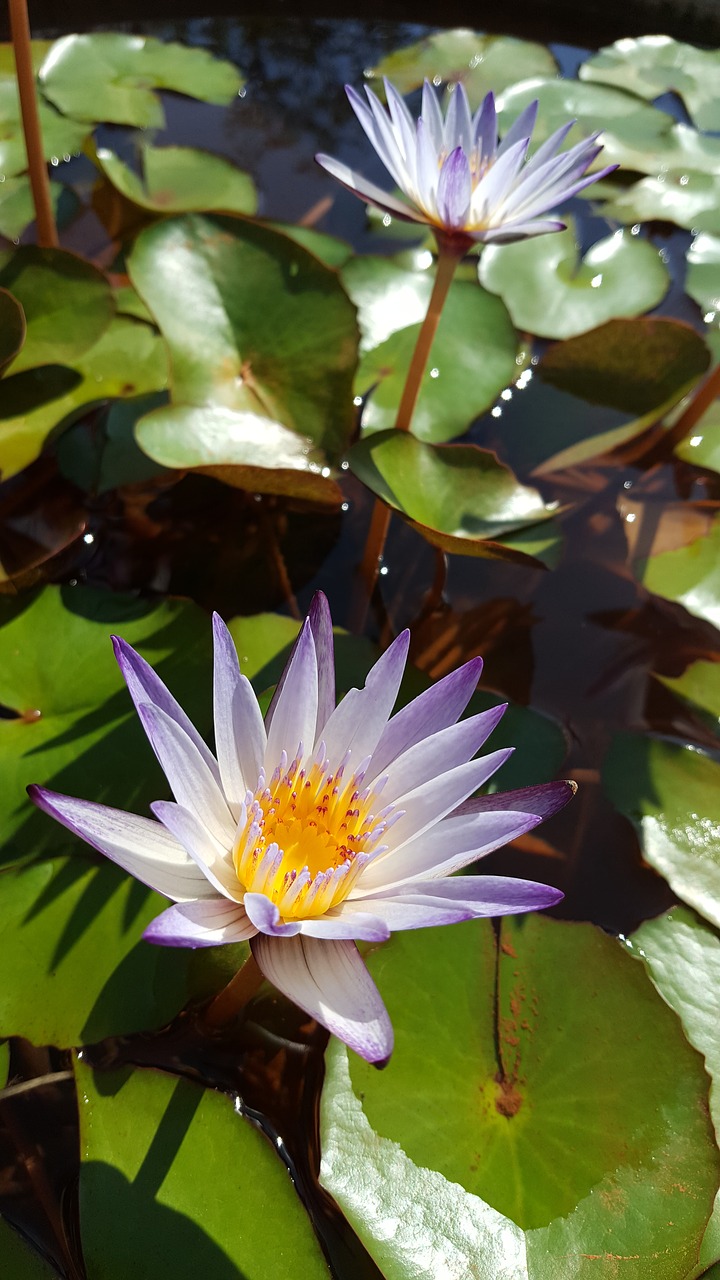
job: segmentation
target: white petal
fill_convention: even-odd
[[[155,815],[180,843],[220,895],[236,901],[241,901],[244,891],[238,880],[229,854],[200,823],[195,814],[172,801],[153,802],[152,809]]]
[[[393,803],[401,796],[421,786],[440,772],[445,773],[472,758],[492,732],[502,717],[507,704],[496,707],[448,727],[424,739],[398,758],[387,770],[388,781],[382,791],[383,805]]]
[[[373,754],[372,764],[366,776],[366,782],[384,772],[397,757],[427,737],[440,731],[457,721],[467,705],[479,679],[483,664],[481,658],[475,658],[443,678],[400,710],[388,723]]]
[[[159,945],[195,948],[235,943],[251,939],[256,931],[241,905],[217,898],[212,901],[196,901],[177,905],[167,909],[152,921],[143,934],[145,940]]]
[[[175,797],[179,804],[195,813],[202,824],[226,847],[231,847],[235,834],[235,824],[219,786],[196,747],[181,727],[158,707],[140,704],[138,713]]]
[[[406,631],[399,635],[369,672],[363,689],[350,689],[326,724],[323,734],[329,760],[337,761],[341,760],[349,748],[352,752],[353,761],[359,763],[373,752],[385,727],[397,697],[407,657],[410,633]]]
[[[218,614],[213,615],[214,648],[214,715],[216,747],[222,785],[226,798],[236,818],[248,789],[255,790],[263,763],[267,739],[260,709],[250,682],[240,672],[236,648],[229,631]]]
[[[267,772],[272,773],[285,749],[288,759],[292,760],[301,741],[307,753],[311,752],[314,743],[318,706],[318,667],[313,637],[310,622],[306,620],[284,673],[281,692],[275,707],[269,728],[265,758]]]
[[[477,760],[473,760],[434,778],[420,787],[397,799],[396,808],[406,811],[391,828],[392,847],[397,850],[411,839],[415,838],[446,816],[489,779],[492,774],[512,755],[512,749],[503,749]]]
[[[411,222],[426,223],[427,219],[422,213],[403,203],[363,177],[360,173],[332,157],[319,153],[314,157],[320,165],[350,191],[361,199],[376,206],[395,217]]]

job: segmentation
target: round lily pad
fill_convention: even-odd
[[[322,1179],[389,1280],[475,1275],[482,1280],[554,1280],[563,1273],[585,1280],[597,1274],[597,1259],[621,1253],[628,1280],[645,1280],[649,1274],[671,1280],[690,1272],[711,1212],[720,1160],[706,1111],[707,1081],[701,1058],[686,1042],[678,1019],[658,996],[644,970],[615,941],[594,928],[530,916],[503,921],[497,937],[490,922],[474,922],[418,933],[397,934],[368,959],[395,1026],[397,1047],[382,1076],[351,1055],[348,1076],[336,1066],[344,1050],[332,1053],[321,1107]],[[448,1220],[436,1209],[442,1184],[451,1186],[456,1208]],[[464,1256],[473,1260],[472,1269],[458,1265]]]
[[[720,927],[720,851],[717,835],[720,824],[720,764],[692,747],[650,736],[625,733],[616,735],[603,767],[603,786],[615,805],[636,827],[645,859],[667,880],[676,894],[716,926]]]
[[[61,112],[78,120],[132,125],[143,128],[164,126],[164,113],[156,89],[172,90],[210,103],[227,104],[237,94],[243,82],[239,72],[230,62],[214,58],[207,50],[174,43],[164,43],[152,37],[122,33],[97,32],[88,34],[64,36],[53,45],[39,71],[39,78],[43,93]]]
[[[13,373],[50,363],[66,363],[82,355],[99,339],[112,320],[115,306],[109,282],[101,271],[76,255],[60,249],[25,246],[0,254],[0,286],[8,290],[22,304],[27,326],[25,344],[14,364]]]
[[[679,602],[693,615],[720,626],[720,517],[715,517],[708,533],[677,549],[663,552],[634,564],[635,573],[647,589],[667,599]]]
[[[595,244],[580,258],[573,228],[570,224],[565,231],[504,246],[487,246],[480,257],[479,278],[486,288],[502,297],[516,326],[542,337],[569,338],[586,332],[615,317],[641,315],[660,303],[669,285],[669,276],[657,250],[648,242],[625,231],[619,231]]]
[[[27,170],[27,157],[16,82],[14,77],[0,77],[0,172],[8,178],[18,175]],[[88,125],[77,120],[68,118],[39,97],[38,108],[45,159],[56,165],[61,161],[80,151],[88,133]]]
[[[654,176],[647,177],[625,189],[602,206],[602,214],[607,218],[629,224],[656,220],[672,222],[683,228],[720,232],[720,213],[717,208],[720,201],[720,175],[676,169],[671,169]]]
[[[80,1220],[84,1255],[89,1275],[114,1280],[153,1275],[154,1280],[195,1280],[202,1274],[217,1280],[259,1280],[295,1276],[304,1280],[329,1280],[329,1271],[307,1215],[285,1167],[265,1136],[224,1095],[162,1072],[138,1069],[93,1072],[78,1062],[77,1071],[82,1160],[80,1172]]]
[[[193,215],[156,223],[141,233],[128,262],[133,283],[154,317],[168,346],[172,372],[172,404],[138,425],[137,440],[158,463],[172,467],[238,467],[238,483],[250,489],[257,477],[244,476],[241,469],[254,463],[255,469],[296,471],[318,480],[325,465],[338,459],[353,430],[352,379],[356,360],[357,332],[354,310],[335,273],[288,236],[240,219]]]
[[[106,177],[121,194],[135,204],[152,212],[165,214],[201,210],[216,210],[254,215],[257,208],[257,194],[252,179],[228,161],[209,152],[186,147],[155,147],[146,143],[141,152],[142,177],[128,166],[118,155],[105,148],[97,149],[97,160]]]
[[[579,76],[583,80],[618,86],[650,101],[669,91],[675,92],[682,98],[690,116],[700,130],[720,132],[720,104],[714,88],[720,76],[720,52],[716,49],[704,50],[663,35],[650,35],[618,40],[612,45],[602,49],[580,67]]]
[[[496,94],[519,80],[536,76],[553,76],[557,71],[557,64],[546,46],[506,36],[485,35],[468,29],[460,28],[435,33],[384,57],[366,76],[371,80],[384,76],[391,80],[400,93],[407,94],[421,85],[426,78],[436,85],[442,82],[463,83],[473,108],[478,106],[487,92],[491,90]]]
[[[433,255],[428,251],[425,269],[409,269],[393,258],[367,255],[353,257],[344,266],[341,272],[342,281],[357,310],[361,337],[360,350],[364,352],[378,346],[399,330],[421,323],[427,311],[433,285]]]

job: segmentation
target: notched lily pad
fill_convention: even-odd
[[[508,86],[528,77],[555,75],[558,66],[546,46],[510,37],[487,35],[463,28],[437,32],[386,56],[371,70],[365,73],[369,80],[387,76],[403,95],[419,87],[426,78],[436,85],[442,82],[463,83],[474,109],[490,89],[496,94]]]
[[[392,430],[368,436],[353,447],[348,458],[353,472],[377,495],[408,517],[430,541],[448,551],[487,558],[526,561],[531,557],[512,546],[512,534],[528,533],[557,546],[560,534],[554,524],[545,529],[556,509],[547,507],[538,491],[520,483],[494,455],[473,445],[440,447],[426,444],[410,434]]]
[[[600,1258],[611,1264],[622,1254],[623,1272],[630,1280],[677,1280],[693,1267],[714,1200],[719,1158],[706,1111],[708,1081],[699,1055],[686,1042],[678,1020],[658,996],[646,974],[615,941],[593,927],[529,916],[502,921],[499,955],[491,923],[477,921],[417,934],[398,934],[368,958],[396,1028],[396,1051],[382,1078],[332,1045],[321,1106],[322,1180],[389,1280],[430,1280],[440,1273],[489,1280],[555,1280],[561,1275],[592,1280]],[[437,1124],[438,1087],[454,1101]],[[580,981],[559,981],[562,974],[582,974]],[[430,1057],[442,1073],[424,1069]]]
[[[603,48],[580,67],[579,74],[581,80],[612,85],[628,90],[647,100],[652,100],[669,91],[677,93],[682,99],[695,125],[701,130],[720,131],[720,105],[714,87],[720,75],[720,54],[717,49],[704,50],[663,35],[648,35],[637,38],[625,38]]]
[[[505,246],[486,246],[480,260],[479,279],[486,288],[502,297],[516,326],[542,337],[569,338],[586,332],[613,318],[640,315],[650,310],[660,302],[669,285],[669,276],[657,250],[647,242],[621,230],[594,244],[581,260],[573,227],[570,223],[565,231]]]
[[[230,62],[214,58],[207,50],[174,43],[164,43],[152,37],[121,33],[68,34],[55,42],[40,68],[39,78],[43,93],[62,112],[77,119],[93,123],[101,121],[144,128],[164,126],[164,113],[155,89],[171,90],[209,103],[226,104],[237,94],[243,82],[239,72]]]
[[[720,214],[717,209],[720,199],[720,175],[671,168],[657,175],[647,177],[627,188],[601,206],[602,216],[628,224],[651,221],[668,221],[687,229],[720,232]]]
[[[206,151],[178,146],[156,147],[145,143],[140,154],[142,176],[129,167],[119,156],[106,148],[97,149],[97,160],[104,174],[122,196],[144,209],[157,214],[179,213],[200,210],[215,210],[253,215],[257,209],[257,193],[251,177],[223,158]]]

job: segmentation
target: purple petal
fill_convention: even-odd
[[[277,906],[261,893],[247,892],[244,897],[244,904],[248,917],[260,933],[274,937],[290,937],[300,933],[300,924],[296,921],[283,924]]]
[[[454,810],[452,816],[457,817],[466,815],[501,811],[524,812],[537,816],[543,822],[562,809],[577,792],[577,784],[570,780],[559,780],[506,792],[496,793],[468,799]]]
[[[463,227],[467,221],[472,195],[472,184],[468,157],[461,147],[457,147],[443,163],[438,183],[437,198],[438,215],[443,225],[451,229]]]
[[[206,878],[219,894],[235,901],[242,897],[242,890],[228,855],[208,832],[195,815],[178,804],[166,800],[152,803],[152,811],[163,825],[177,839]]]
[[[310,623],[306,619],[282,677],[280,695],[273,709],[272,717],[268,725],[268,737],[265,761],[271,773],[279,760],[283,750],[287,751],[288,756],[291,760],[302,742],[305,752],[313,752],[318,710],[318,669],[314,642]]]
[[[210,750],[184,711],[151,666],[128,644],[119,637],[113,635],[112,640],[115,656],[136,709],[142,704],[149,703],[158,707],[181,727],[194,744],[209,769],[219,782],[218,765]]]
[[[440,773],[444,773],[466,762],[474,756],[502,718],[507,704],[500,705],[448,727],[418,743],[393,763],[387,771],[388,781],[382,792],[383,804],[393,803],[400,797],[421,786]]]
[[[492,92],[488,92],[485,97],[481,106],[476,113],[473,123],[473,141],[475,146],[479,147],[481,162],[493,161],[496,153],[498,136],[497,123],[497,116],[494,96]]]
[[[535,126],[539,104],[538,100],[534,100],[522,111],[503,137],[497,152],[498,158],[518,142],[530,139]]]
[[[367,776],[368,780],[384,772],[396,758],[422,740],[456,722],[467,705],[480,677],[483,663],[481,658],[475,658],[443,678],[399,711],[388,723],[373,754],[372,764]]]
[[[489,221],[495,208],[507,198],[513,186],[527,154],[527,140],[520,140],[507,150],[486,172],[476,187],[472,197],[472,209],[470,219],[471,223],[481,223]]]
[[[316,741],[322,736],[322,732],[335,707],[335,680],[334,645],[331,615],[327,599],[323,592],[319,591],[314,594],[308,617],[315,645],[318,673],[318,709],[316,731]]]
[[[444,130],[445,148],[449,153],[457,148],[461,148],[467,159],[470,155],[473,144],[473,133],[471,115],[466,91],[462,82],[458,81],[450,94]]]
[[[393,1043],[392,1027],[381,998],[354,944],[345,940],[322,940],[301,936],[277,939],[259,935],[251,944],[256,961],[265,975],[277,988],[361,1056],[370,1062],[386,1063],[392,1053]]]
[[[28,788],[29,797],[41,809],[143,883],[177,902],[215,896],[212,887],[181,844],[160,823],[102,805],[70,797],[33,785]]]
[[[339,762],[348,749],[352,750],[353,762],[358,764],[373,752],[384,730],[397,697],[407,657],[410,636],[408,631],[403,631],[369,671],[363,690],[350,689],[326,724],[323,735],[329,759]]]
[[[366,89],[367,103],[349,84],[344,87],[351,105],[361,125],[378,156],[398,186],[403,190],[406,174],[404,160],[398,146],[390,120],[370,89]]]
[[[236,819],[247,790],[255,790],[263,762],[267,739],[260,709],[250,682],[240,672],[236,648],[227,627],[218,614],[213,614],[214,651],[214,715],[216,747],[223,791]]]
[[[362,200],[375,206],[393,216],[409,222],[427,223],[428,219],[419,211],[414,209],[391,196],[343,163],[319,152],[315,157],[316,161],[339,182]]]
[[[139,704],[138,713],[175,798],[180,805],[196,814],[199,820],[224,847],[231,847],[236,827],[219,785],[195,745],[181,727],[157,706]]]
[[[560,890],[535,882],[496,876],[468,876],[423,882],[413,881],[402,893],[397,892],[392,896],[369,896],[363,899],[360,910],[370,909],[394,931],[419,928],[458,922],[465,919],[500,916],[542,909],[556,905],[564,896]],[[355,902],[343,904],[350,915],[356,906]]]
[[[241,905],[222,899],[213,898],[212,900],[189,902],[170,907],[153,920],[144,932],[143,937],[146,941],[160,945],[193,948],[205,947],[239,942],[251,939],[257,933]]]
[[[480,243],[503,244],[509,244],[525,239],[540,235],[565,230],[567,224],[559,220],[549,219],[532,219],[513,222],[506,224],[500,222],[496,228],[489,228],[476,232],[472,230],[468,232],[472,239]]]

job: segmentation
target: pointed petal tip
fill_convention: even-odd
[[[375,1060],[368,1059],[375,1068],[379,1070],[384,1070],[389,1064],[391,1060],[392,1054],[391,1052],[387,1057],[381,1059]]]

